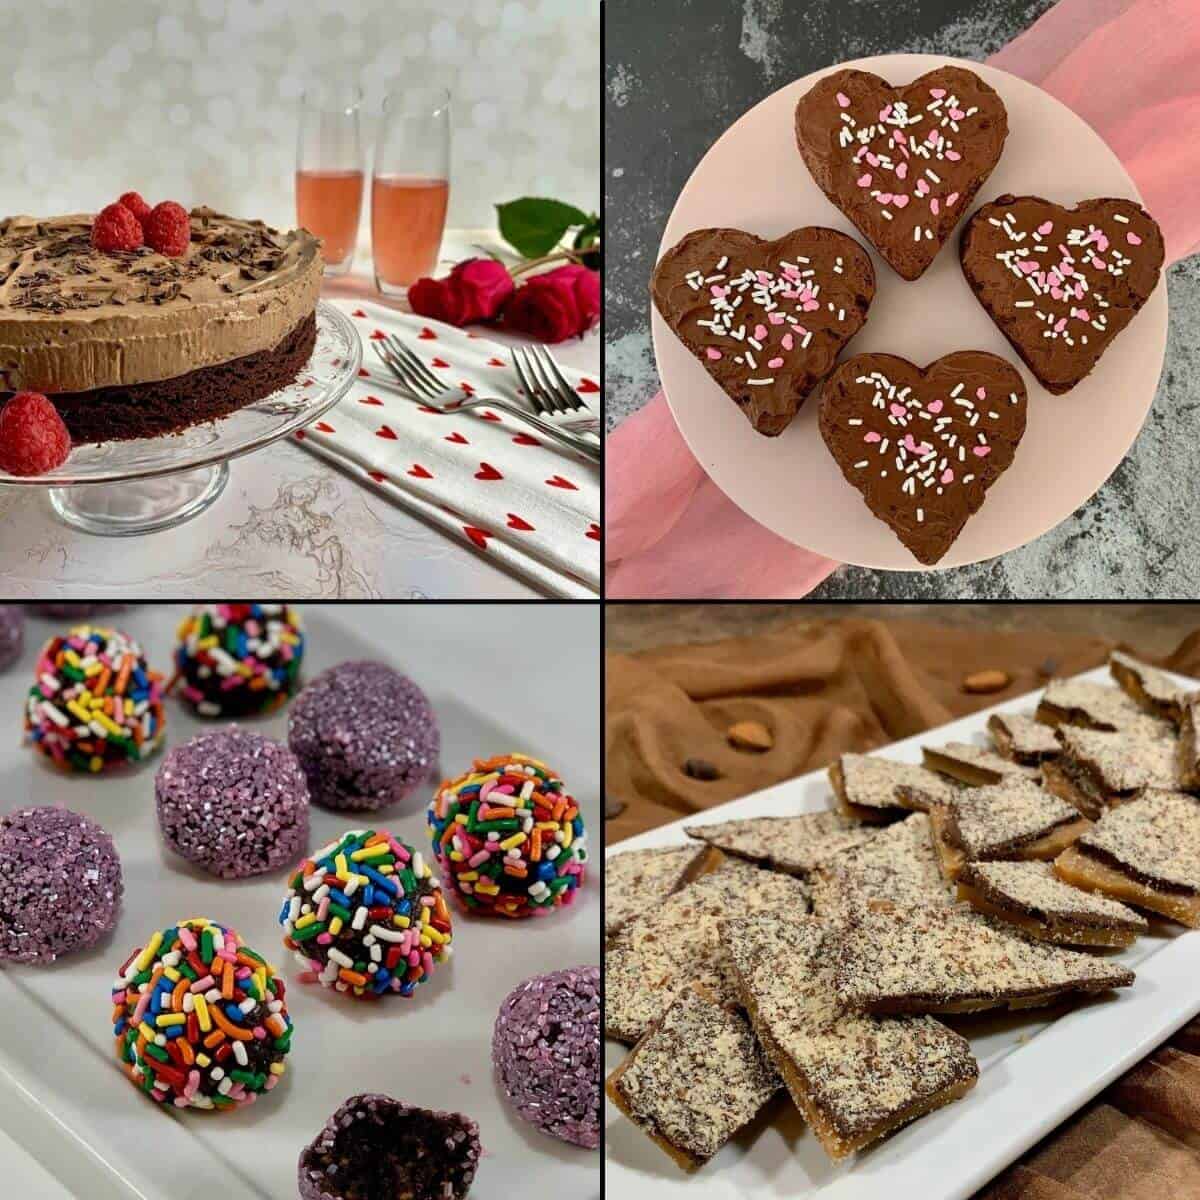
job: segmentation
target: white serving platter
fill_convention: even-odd
[[[947,1018],[968,1039],[981,1066],[980,1082],[964,1099],[918,1121],[838,1167],[831,1163],[788,1099],[776,1099],[759,1119],[693,1176],[685,1176],[667,1156],[606,1100],[607,1179],[613,1195],[628,1200],[803,1196],[808,1200],[888,1200],[920,1196],[922,1200],[963,1200],[1200,1011],[1200,936],[1172,923],[1155,920],[1150,933],[1116,957],[1136,970],[1135,985],[1103,998],[1010,1014]],[[622,842],[609,853],[684,842],[683,826],[739,818],[787,815],[831,806],[832,796],[825,770],[819,770]],[[956,740],[987,745],[986,721],[991,712],[1033,713],[1038,695],[1031,693],[883,748],[881,755],[903,761],[921,762],[921,747]],[[606,1042],[606,1073],[624,1059],[625,1047]],[[1079,677],[1111,683],[1106,667]],[[1175,677],[1182,686],[1196,688],[1196,681]]]
[[[600,960],[599,881],[588,879],[574,905],[543,919],[519,923],[471,920],[454,912],[455,954],[412,999],[367,1005],[297,981],[298,968],[282,945],[277,920],[286,871],[241,882],[217,881],[172,855],[161,843],[154,808],[155,759],[121,778],[64,777],[19,746],[17,722],[41,641],[66,623],[30,620],[22,662],[0,676],[0,707],[11,731],[0,746],[0,812],[29,804],[61,803],[96,818],[115,836],[127,890],[117,929],[98,948],[46,968],[13,967],[0,971],[0,1128],[71,1196],[98,1200],[294,1200],[299,1152],[343,1100],[360,1091],[379,1091],[425,1107],[465,1112],[479,1123],[484,1155],[471,1195],[483,1199],[517,1193],[534,1176],[550,1193],[593,1200],[600,1196],[600,1156],[542,1134],[512,1113],[494,1081],[490,1059],[491,1029],[502,997],[529,975]],[[453,775],[475,756],[520,748],[555,765],[578,800],[594,841],[599,827],[599,613],[591,606],[301,605],[309,640],[305,675],[351,658],[381,658],[411,675],[429,694],[442,729],[442,767]],[[197,913],[233,926],[283,973],[296,1034],[283,1083],[250,1107],[227,1114],[167,1110],[148,1101],[121,1075],[112,1050],[109,988],[117,966],[155,928]],[[153,668],[168,672],[175,628],[187,605],[153,605],[108,618],[141,640]],[[410,813],[389,810],[375,819],[412,844],[425,846],[424,795]],[[311,841],[317,846],[369,819],[312,808]],[[178,745],[212,723],[202,724],[168,701],[168,745]],[[0,1145],[4,1195],[23,1178],[4,1140]],[[286,738],[285,712],[245,724],[272,737]],[[10,1194],[46,1196],[34,1182]]]

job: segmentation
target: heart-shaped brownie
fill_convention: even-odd
[[[1122,199],[1092,199],[1068,209],[1038,197],[1003,195],[974,214],[964,230],[959,253],[963,272],[974,294],[1043,386],[1055,395],[1067,392],[1091,371],[1106,348],[1134,316],[1157,286],[1164,257],[1164,243],[1158,224],[1135,202]]]
[[[873,244],[887,263],[905,280],[917,279],[934,259],[1000,157],[1008,133],[1007,112],[998,94],[973,72],[948,65],[927,73],[904,87],[894,87],[875,74],[848,68],[826,76],[799,100],[795,114],[795,132],[800,153],[818,186]]]
[[[902,357],[886,354],[862,353],[843,362],[824,384],[818,421],[823,438],[848,481],[860,491],[872,512],[888,525],[921,563],[937,563],[984,500],[986,491],[1011,463],[1026,424],[1026,391],[1019,372],[1005,360],[984,351],[960,351],[943,356],[923,370]]]
[[[650,282],[653,301],[665,321],[744,413],[758,432],[773,436],[783,432],[815,385],[831,371],[842,348],[863,325],[875,291],[874,271],[868,253],[850,237],[828,228],[803,227],[772,241],[736,229],[702,229],[691,232],[661,257]]]

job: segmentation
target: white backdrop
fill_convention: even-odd
[[[449,225],[480,228],[494,226],[493,203],[526,194],[547,194],[594,211],[599,203],[599,0],[143,0],[0,0],[0,140],[5,156],[0,178],[0,214],[93,211],[129,188],[141,191],[150,203],[169,198],[289,226],[295,219],[293,180],[298,99],[307,79],[347,72],[365,89],[367,147],[388,78],[449,87],[453,98],[454,144]]]

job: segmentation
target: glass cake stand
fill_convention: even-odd
[[[90,533],[111,536],[139,535],[176,526],[202,513],[218,498],[229,478],[229,460],[264,447],[315,421],[344,396],[361,367],[362,345],[350,319],[330,305],[319,301],[316,310],[316,341],[311,358],[292,384],[216,421],[199,424],[172,435],[75,447],[64,465],[42,476],[15,477],[0,470],[0,484],[47,487],[51,506],[64,523]]]

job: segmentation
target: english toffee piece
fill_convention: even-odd
[[[1057,757],[1062,750],[1052,728],[1028,716],[1008,713],[998,713],[988,717],[988,731],[997,752],[1001,757],[1022,765],[1038,767],[1046,760]]]
[[[874,755],[844,754],[827,769],[841,811],[844,815],[863,821],[883,822],[901,815],[905,807],[924,807],[929,802],[913,803],[908,798],[910,793],[918,791],[922,797],[949,798],[957,786],[918,765],[894,761]]]
[[[983,502],[987,492],[1012,461],[1026,425],[1026,391],[1019,372],[1002,359],[984,351],[962,351],[946,355],[923,369],[903,358],[888,354],[862,354],[846,360],[835,370],[823,388],[819,420],[822,437],[848,482],[860,491],[871,513],[888,525],[919,562],[930,565],[939,561]]]
[[[1145,737],[1167,738],[1173,736],[1173,729],[1167,721],[1148,714],[1123,691],[1115,687],[1089,680],[1072,678],[1051,680],[1043,694],[1037,709],[1037,719],[1048,725],[1066,725],[1105,731],[1119,730]]]
[[[1143,788],[1174,789],[1181,786],[1175,738],[1147,737],[1139,734],[1062,726],[1057,733],[1064,750],[1059,758],[1045,764],[1043,770],[1046,789],[1076,806],[1082,814],[1095,820],[1107,807],[1129,800]]]
[[[879,827],[860,824],[835,811],[818,811],[791,817],[760,817],[687,827],[684,833],[724,853],[790,874],[805,875],[840,852],[864,844],[877,835]]]
[[[785,429],[816,384],[830,373],[841,350],[865,322],[875,291],[874,269],[866,252],[850,237],[828,228],[802,227],[771,241],[737,229],[710,228],[692,231],[661,257],[650,282],[653,302],[667,324],[741,410],[758,432],[773,437]]]
[[[1139,310],[1157,286],[1164,257],[1164,242],[1157,224],[1136,202],[1122,199],[1088,199],[1068,209],[1036,196],[1005,195],[979,209],[965,226],[960,247],[961,268],[976,297],[1044,387],[1055,395],[1069,391],[1094,368],[1101,355]]]
[[[895,88],[877,75],[849,68],[826,75],[796,105],[795,130],[798,149],[817,185],[872,243],[884,259],[903,279],[914,280],[924,272],[969,208],[973,198],[998,161],[1007,136],[1007,114],[999,95],[973,72],[949,65],[927,73],[909,84]]]
[[[613,937],[629,921],[652,910],[659,902],[714,867],[721,856],[707,848],[681,847],[627,851],[607,857],[604,867],[605,937]]]
[[[952,742],[940,747],[922,747],[923,761],[928,768],[973,787],[996,784],[1007,778],[1035,780],[1040,775],[1036,768],[1022,765],[995,752],[968,743]]]
[[[1166,673],[1119,651],[1113,651],[1110,656],[1109,665],[1112,676],[1125,693],[1147,712],[1179,727],[1182,719],[1182,706],[1188,694],[1185,690],[1178,687]]]

